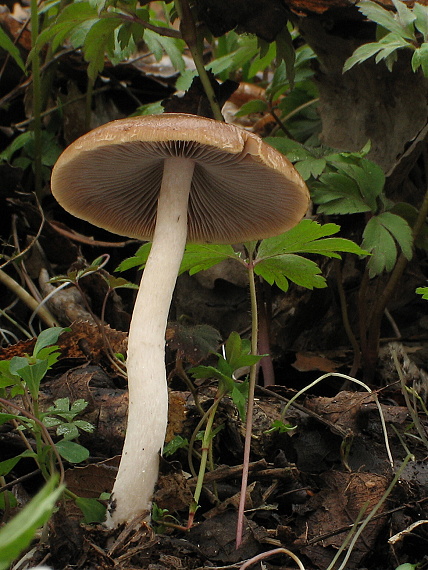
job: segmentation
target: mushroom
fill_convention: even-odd
[[[167,422],[168,400],[165,366],[165,331],[169,309],[186,242],[199,243],[231,244],[261,239],[282,233],[298,223],[308,208],[309,196],[305,184],[288,159],[261,140],[258,136],[229,124],[187,114],[165,114],[117,120],[97,128],[78,139],[63,152],[53,169],[51,185],[53,195],[66,210],[78,217],[114,233],[152,242],[151,251],[144,270],[131,321],[128,340],[127,365],[129,400],[127,430],[120,464],[112,495],[106,526],[114,527],[144,513],[149,509],[158,474],[159,453],[163,445]]]

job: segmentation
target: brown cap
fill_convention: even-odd
[[[117,120],[95,129],[78,139],[63,152],[53,170],[51,184],[53,195],[65,209],[76,216],[117,234],[151,241],[155,227],[157,203],[162,177],[164,159],[171,156],[187,157],[195,162],[188,209],[188,242],[237,243],[265,238],[285,232],[300,221],[308,207],[309,195],[305,184],[288,159],[253,134],[232,125],[197,116],[182,114],[164,114]]]

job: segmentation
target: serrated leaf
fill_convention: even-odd
[[[379,216],[383,225],[387,228],[399,245],[404,256],[409,260],[412,258],[413,254],[412,248],[413,244],[412,230],[406,220],[399,216],[390,212],[385,212]]]
[[[228,258],[232,258],[237,259],[238,257],[231,245],[194,244],[188,244],[185,250],[179,272],[180,274],[188,271],[191,276],[198,272],[209,268]]]
[[[311,242],[335,234],[341,229],[337,224],[330,223],[322,225],[312,220],[305,219],[293,228],[281,235],[266,239],[262,241],[257,251],[256,262],[265,258],[287,253],[303,253],[307,251],[307,247],[311,247]]]
[[[185,63],[182,54],[184,47],[184,43],[180,40],[158,34],[150,30],[144,30],[144,40],[147,44],[149,48],[154,54],[158,62],[165,52],[168,55],[174,68],[181,73],[185,71]]]
[[[317,264],[312,261],[298,255],[290,254],[286,254],[262,260],[255,266],[254,270],[256,274],[261,276],[271,285],[274,283],[285,292],[288,290],[288,279],[299,285],[309,289],[326,287],[326,282]]]
[[[359,64],[380,53],[377,58],[376,62],[387,57],[395,50],[407,47],[407,48],[412,46],[401,37],[393,33],[389,33],[378,42],[367,43],[357,48],[349,58],[345,62],[343,68],[343,72],[350,70],[354,65]]]
[[[259,53],[254,57],[252,61],[248,70],[248,78],[252,78],[262,71],[266,69],[271,64],[273,60],[276,56],[276,47],[275,42],[268,43],[263,41],[258,38],[260,49]]]
[[[204,324],[191,326],[180,323],[169,323],[166,333],[167,344],[173,350],[179,351],[182,356],[183,360],[192,364],[196,364],[211,353],[216,351],[221,341],[221,336],[218,330],[213,327]]]
[[[87,30],[98,20],[98,14],[96,9],[87,2],[73,2],[62,9],[55,23],[41,32],[36,41],[35,47],[30,53],[29,60],[47,43],[51,43],[53,53],[68,37],[74,48],[82,47]],[[85,29],[84,35],[79,33],[79,29]]]
[[[140,267],[140,268],[144,267],[150,253],[151,247],[151,243],[146,243],[140,246],[134,256],[131,257],[122,261],[116,269],[115,271],[125,271],[132,268],[136,267]]]
[[[413,22],[416,20],[416,16],[412,10],[407,7],[405,3],[401,0],[392,0],[397,13],[395,17],[407,36],[402,36],[413,40],[415,39]]]
[[[413,12],[416,18],[414,22],[415,27],[422,33],[424,38],[424,42],[428,42],[428,6],[422,4],[416,1],[413,6]]]
[[[169,442],[164,446],[163,451],[163,456],[166,457],[170,456],[180,449],[187,449],[189,445],[188,439],[181,436],[177,435]]]
[[[372,21],[403,38],[414,39],[414,37],[405,22],[400,21],[398,17],[392,12],[383,8],[378,4],[370,0],[361,0],[357,5],[359,10]]]
[[[89,64],[87,72],[89,77],[94,81],[99,73],[104,69],[105,61],[105,53],[113,54],[115,45],[115,37],[114,32],[122,23],[119,18],[103,18],[94,23],[86,35],[83,46],[83,50],[85,59]]]
[[[402,249],[404,245],[403,254],[411,256],[412,253],[411,248],[412,240],[410,228],[405,220],[399,216],[386,211],[378,216],[372,217],[367,224],[363,234],[363,238],[362,247],[372,254],[368,264],[369,275],[371,278],[385,271],[390,272],[393,268],[397,258],[397,241]]]
[[[416,71],[420,66],[425,77],[428,77],[428,43],[423,43],[420,47],[416,49],[412,57],[411,63],[413,71]]]
[[[259,49],[256,37],[245,37],[239,38],[240,47],[234,51],[218,58],[207,64],[207,68],[211,70],[213,74],[217,76],[227,70],[229,73],[237,70],[241,68],[249,61],[257,55]]]
[[[280,152],[288,157],[290,161],[294,162],[302,160],[315,158],[312,152],[300,143],[291,139],[285,137],[281,137],[267,137],[263,140],[275,148]]]
[[[371,211],[371,207],[361,194],[360,188],[357,182],[342,172],[329,172],[322,175],[317,182],[314,183],[311,188],[313,201],[320,206],[318,208],[319,213],[330,215],[340,215],[366,212]]]
[[[428,300],[428,287],[419,287],[416,289],[416,293],[422,295],[422,298]]]

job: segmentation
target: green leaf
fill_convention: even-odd
[[[28,360],[23,357],[13,357],[10,362],[10,366],[11,372],[21,377],[25,382],[33,398],[37,400],[41,380],[43,379],[49,367],[47,360],[40,360],[33,364],[29,364]]]
[[[413,254],[412,248],[413,242],[412,230],[406,220],[399,216],[390,212],[385,212],[378,217],[382,219],[382,224],[387,228],[399,245],[404,256],[409,260],[412,258]]]
[[[188,439],[181,436],[177,435],[169,442],[164,446],[163,451],[163,456],[166,457],[170,456],[180,449],[187,449],[189,445]]]
[[[15,138],[12,142],[0,155],[0,159],[5,161],[10,162],[14,153],[24,147],[33,137],[33,131],[26,131]]]
[[[248,78],[252,78],[256,76],[259,72],[263,71],[270,66],[273,60],[276,56],[276,46],[274,42],[268,43],[259,39],[260,51],[254,58],[249,67],[248,72]]]
[[[77,428],[74,424],[75,423],[61,423],[63,424],[59,425],[56,432],[58,436],[62,436],[64,440],[68,441],[76,438],[79,436],[79,432]]]
[[[359,187],[357,183],[344,173],[334,172],[322,174],[319,181],[311,185],[312,197],[315,203],[319,205],[318,212],[329,215],[338,215],[367,212],[371,211],[371,207],[366,202],[361,195]]]
[[[404,32],[407,36],[402,33],[399,34],[404,36],[402,37],[407,37],[412,40],[415,40],[414,29],[413,23],[416,19],[416,15],[414,14],[413,10],[409,9],[405,2],[401,0],[392,0],[393,3],[396,10],[396,14],[395,17]]]
[[[254,113],[261,113],[266,111],[268,105],[266,101],[261,99],[255,99],[243,104],[239,110],[235,115],[237,117],[245,116]]]
[[[184,44],[182,41],[169,37],[158,34],[150,30],[146,29],[144,32],[144,40],[147,44],[149,48],[153,53],[158,61],[162,58],[164,52],[168,55],[174,68],[181,73],[185,71],[185,63],[182,54],[184,48]],[[160,26],[160,21],[156,23]]]
[[[288,290],[288,280],[292,281],[298,285],[305,287],[309,289],[326,287],[325,279],[320,275],[321,271],[316,263],[298,255],[290,254],[284,254],[262,260],[255,266],[254,270],[256,274],[261,276],[271,285],[274,283],[285,292]]]
[[[412,27],[409,20],[412,16],[406,16],[404,10],[401,10],[401,6],[397,6],[398,2],[394,2],[398,11],[397,15],[390,11],[383,8],[378,4],[370,0],[361,0],[357,5],[360,11],[371,20],[386,29],[404,38],[414,39]]]
[[[143,268],[147,261],[151,248],[151,243],[146,243],[139,247],[139,248],[133,257],[126,259],[119,264],[115,271],[125,271],[132,268],[137,267]]]
[[[415,27],[423,34],[424,42],[428,42],[428,6],[422,4],[417,2],[415,2],[413,6],[413,13],[416,18],[414,22]]]
[[[398,242],[405,256],[410,260],[412,253],[412,237],[411,230],[406,221],[401,217],[386,211],[378,216],[372,217],[367,224],[363,234],[363,238],[362,247],[372,254],[368,264],[369,275],[371,278],[385,271],[390,272],[393,268],[397,258],[397,249],[396,242]]]
[[[98,499],[94,498],[88,498],[78,497],[75,499],[75,503],[82,512],[83,514],[85,524],[101,523],[105,520],[106,514],[106,508]]]
[[[284,433],[290,431],[295,430],[297,426],[293,426],[289,424],[285,424],[282,420],[274,420],[271,425],[271,428],[265,431],[265,433],[272,433],[276,431],[280,433]]]
[[[263,240],[258,249],[256,259],[256,264],[265,258],[288,253],[317,253],[331,257],[340,257],[337,252],[345,252],[354,253],[358,255],[363,255],[367,253],[353,242],[343,238],[336,238],[322,239],[337,233],[341,228],[336,224],[330,223],[322,225],[312,220],[304,219],[296,226],[284,234]]]
[[[6,570],[9,566],[31,542],[38,528],[44,524],[48,520],[52,513],[56,502],[63,491],[63,486],[57,487],[57,478],[52,478],[34,498],[27,504],[25,508],[0,530],[0,570]]]
[[[105,54],[112,55],[114,51],[115,43],[115,37],[114,32],[122,23],[119,18],[105,18],[95,22],[91,27],[86,36],[83,47],[85,60],[89,62],[87,74],[94,81],[99,73],[104,69],[105,61]]]
[[[89,422],[88,422],[84,420],[76,420],[72,423],[80,430],[85,431],[85,432],[90,433],[94,432],[95,428],[95,426]]]
[[[277,56],[276,58],[278,67],[280,62],[284,61],[286,69],[287,78],[291,89],[293,88],[295,75],[295,64],[296,56],[292,37],[288,28],[285,24],[282,30],[275,38]]]
[[[230,394],[231,398],[237,409],[241,420],[245,422],[247,404],[249,387],[249,381],[238,383],[234,383],[233,387]]]
[[[416,293],[422,295],[422,298],[428,300],[428,287],[419,287],[416,289]]]
[[[204,379],[215,378],[219,380],[222,380],[227,383],[231,381],[230,376],[224,374],[217,368],[213,366],[196,366],[198,367],[193,367],[189,369],[189,373],[194,377],[198,379]]]
[[[359,213],[369,211],[376,212],[378,208],[378,197],[382,194],[385,182],[385,176],[381,168],[370,160],[352,155],[339,154],[328,157],[331,165],[335,168],[337,172],[327,172],[320,177],[319,181],[312,184],[313,200],[320,205],[318,212],[328,214],[344,214]]]
[[[18,502],[15,495],[10,491],[6,490],[2,492],[0,492],[0,510],[4,510],[8,508],[15,508],[18,506]]]
[[[409,43],[400,36],[392,33],[389,33],[378,42],[367,43],[357,48],[351,56],[346,60],[343,68],[343,72],[347,71],[355,65],[363,62],[377,54],[376,63],[383,59],[387,58],[390,54],[398,49],[412,47],[410,43]]]
[[[61,11],[55,23],[41,32],[36,41],[35,49],[30,52],[29,58],[30,62],[33,56],[47,43],[51,43],[51,48],[54,53],[61,44],[68,38],[75,49],[83,45],[87,32],[98,19],[98,14],[96,9],[87,2],[74,2],[64,7]]]
[[[25,65],[18,48],[1,27],[0,28],[0,47],[8,53],[15,61],[24,73],[26,73]]]
[[[33,351],[33,356],[37,358],[40,350],[51,345],[55,345],[57,342],[60,335],[65,331],[69,331],[69,328],[54,327],[47,329],[43,330],[38,336]]]
[[[195,244],[188,244],[185,250],[180,268],[180,274],[188,271],[190,275],[209,268],[228,258],[238,259],[238,256],[230,245]]]
[[[3,477],[9,473],[22,458],[29,458],[27,457],[35,458],[37,457],[36,453],[29,450],[27,450],[16,456],[6,460],[0,462],[0,477]],[[16,419],[16,416],[12,416],[11,420],[12,419]],[[0,414],[3,416],[9,415],[11,414]],[[0,422],[3,423],[5,422]]]
[[[416,71],[420,66],[425,77],[428,77],[428,43],[423,43],[420,47],[415,50],[411,60],[412,70]]]
[[[82,412],[87,408],[88,404],[88,402],[83,399],[76,399],[72,404],[70,408],[70,411],[74,414],[72,415],[76,415]]]
[[[89,451],[84,447],[74,442],[66,440],[62,440],[54,444],[59,453],[63,458],[72,463],[79,463],[86,460],[89,456]]]

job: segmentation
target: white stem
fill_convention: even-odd
[[[165,332],[170,305],[187,238],[187,209],[194,162],[186,158],[172,157],[165,160],[163,178],[159,198],[156,224],[151,251],[144,270],[134,309],[129,333],[127,367],[128,375],[129,401],[127,430],[119,469],[113,489],[111,508],[106,524],[111,528],[142,514],[151,507],[151,499],[158,476],[159,455],[164,443],[168,412],[168,396],[165,366]]]

